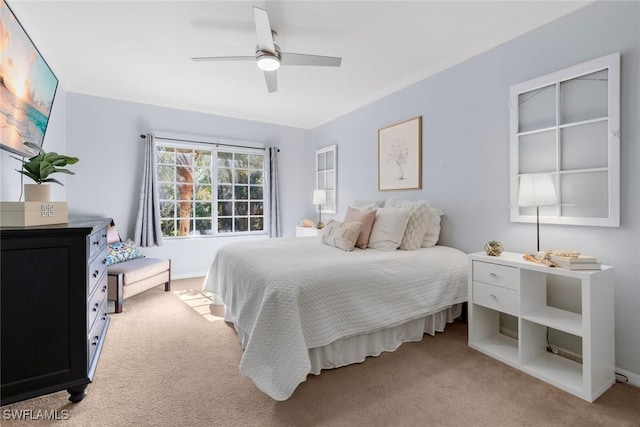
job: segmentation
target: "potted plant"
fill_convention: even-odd
[[[64,184],[56,179],[49,176],[54,173],[76,174],[73,172],[63,167],[74,164],[80,160],[76,157],[72,157],[59,154],[55,152],[46,152],[38,145],[28,142],[24,142],[24,145],[38,152],[38,154],[26,160],[13,156],[22,163],[22,169],[16,171],[32,179],[37,184],[25,184],[25,201],[49,201],[49,187],[40,184],[53,182],[63,186]]]

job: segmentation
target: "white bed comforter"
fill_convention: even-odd
[[[321,244],[318,237],[304,237],[233,243],[219,250],[206,277],[204,288],[216,295],[232,318],[244,349],[240,365],[241,374],[253,380],[257,386],[275,400],[286,400],[311,371],[308,349],[325,345],[342,338],[398,325],[436,312],[467,299],[467,256],[459,250],[441,246],[413,251],[386,252],[370,249],[347,252]]]

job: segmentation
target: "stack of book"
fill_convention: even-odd
[[[558,267],[570,270],[600,270],[601,266],[596,257],[587,256],[583,255],[579,255],[575,257],[562,256],[550,254],[549,256],[549,260]]]

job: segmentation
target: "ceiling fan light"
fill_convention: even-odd
[[[257,64],[260,69],[264,71],[273,71],[277,70],[280,66],[280,60],[276,56],[270,55],[264,55],[257,58]]]

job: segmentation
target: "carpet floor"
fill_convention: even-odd
[[[467,325],[456,321],[434,337],[428,335],[420,342],[403,344],[397,351],[370,358],[363,363],[323,372],[319,376],[310,375],[288,401],[276,402],[257,389],[250,379],[241,377],[238,370],[241,351],[234,329],[210,311],[208,295],[200,290],[202,278],[173,281],[171,293],[158,287],[126,300],[123,313],[113,315],[95,377],[84,400],[77,404],[69,403],[65,391],[3,406],[1,425],[112,426],[640,426],[640,389],[627,384],[617,383],[593,403],[588,403],[467,347]],[[58,421],[34,420],[42,411],[57,414]],[[17,420],[15,416],[23,416],[28,420]]]

